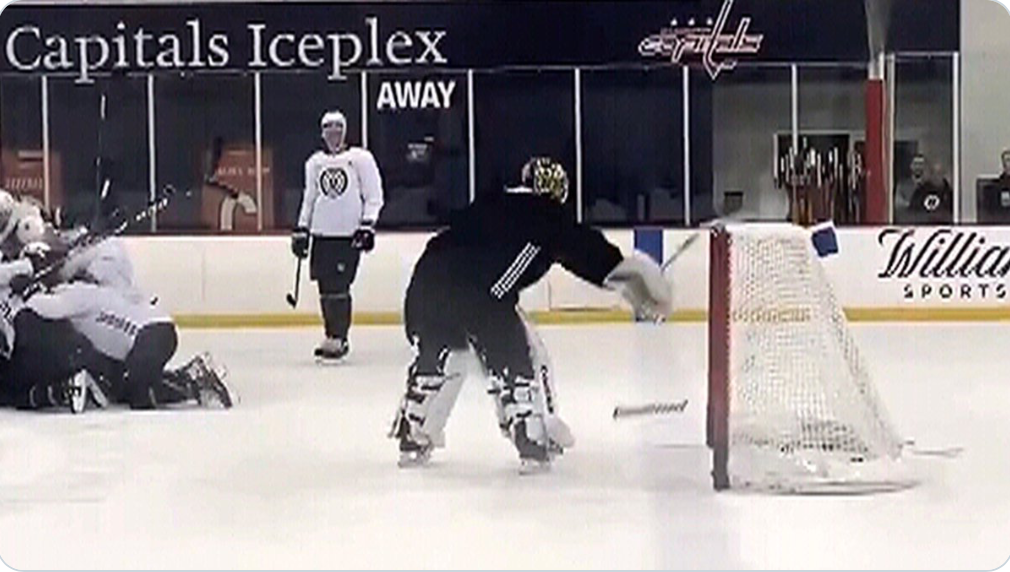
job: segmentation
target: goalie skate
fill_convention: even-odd
[[[530,458],[521,458],[520,461],[519,474],[525,476],[548,473],[551,470],[552,462],[549,456],[546,460],[541,460]]]
[[[398,462],[398,467],[405,468],[417,467],[427,465],[430,461],[432,451],[434,447],[431,445],[420,445],[407,440],[401,440],[400,451],[400,456]]]
[[[523,420],[515,423],[512,429],[512,438],[520,457],[520,466],[519,471],[521,475],[529,475],[549,472],[553,459],[563,453],[563,447],[551,438],[544,428],[542,439],[546,439],[546,443],[542,440],[529,439],[527,432],[527,421]]]
[[[401,452],[398,462],[398,467],[403,468],[408,468],[425,466],[430,462],[431,456],[431,449],[422,449],[422,450],[407,452]]]

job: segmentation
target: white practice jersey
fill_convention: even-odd
[[[373,223],[377,220],[383,204],[383,192],[381,175],[372,153],[362,148],[351,148],[333,155],[322,151],[315,152],[305,163],[305,188],[298,223],[299,227],[306,228],[314,235],[324,236],[349,237],[366,221]]]
[[[14,319],[19,311],[23,308],[25,304],[21,297],[13,294],[10,288],[10,281],[17,275],[32,275],[32,267],[30,262],[24,258],[8,263],[0,263],[0,355],[5,359],[9,359],[13,350],[15,339]]]
[[[86,247],[72,253],[67,259],[60,270],[60,278],[64,281],[79,280],[123,291],[132,291],[136,289],[133,267],[128,254],[121,239],[114,237],[110,237],[92,246]]]
[[[138,333],[144,326],[157,323],[171,323],[170,317],[157,306],[137,295],[132,295],[113,289],[83,282],[74,282],[58,286],[50,293],[37,294],[27,301],[26,306],[44,318],[54,320],[69,320],[75,329],[90,341],[97,351],[117,361],[123,361],[132,349]]]

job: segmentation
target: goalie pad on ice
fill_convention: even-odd
[[[626,301],[635,309],[636,313],[657,322],[665,320],[672,312],[672,293],[670,284],[666,281],[659,266],[653,260],[630,256],[617,265],[605,279],[604,286],[619,291]]]
[[[442,375],[412,375],[409,381],[408,395],[404,400],[393,427],[394,434],[401,421],[405,420],[409,428],[408,438],[416,444],[434,447],[444,447],[445,441],[444,430],[449,416],[458,396],[467,372],[465,352],[450,352],[445,359]]]
[[[547,446],[551,445],[562,449],[574,446],[575,440],[568,426],[557,414],[557,396],[553,375],[553,369],[544,343],[526,316],[519,311],[524,326],[534,373],[533,379],[529,380],[517,378],[511,387],[494,376],[490,377],[500,427],[507,438],[514,439],[511,429],[518,419],[525,419],[526,436],[530,440]]]

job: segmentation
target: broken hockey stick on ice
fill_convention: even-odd
[[[613,419],[616,420],[634,417],[658,415],[677,414],[684,412],[688,404],[688,400],[686,398],[678,402],[658,402],[632,406],[615,406],[612,415]]]
[[[959,457],[964,451],[964,447],[956,446],[941,448],[924,448],[917,446],[915,439],[908,439],[903,444],[904,450],[912,455],[939,458],[947,458],[951,459]]]

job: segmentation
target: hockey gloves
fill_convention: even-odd
[[[351,243],[352,247],[360,251],[369,252],[373,250],[375,245],[375,233],[372,225],[366,222],[353,233]]]
[[[294,256],[299,259],[304,259],[308,257],[310,236],[307,229],[301,227],[294,229],[292,235],[291,249]]]
[[[613,269],[603,282],[606,287],[619,291],[634,309],[636,314],[658,323],[664,321],[672,312],[672,293],[670,284],[665,279],[659,266],[651,260],[632,256],[627,257]]]

